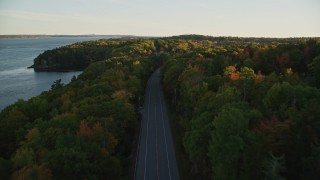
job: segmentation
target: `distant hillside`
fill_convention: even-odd
[[[89,64],[106,59],[118,54],[122,49],[131,56],[137,49],[130,44],[146,40],[149,41],[154,41],[156,45],[155,53],[163,52],[166,53],[201,53],[210,57],[216,54],[226,55],[230,56],[234,53],[239,53],[239,48],[243,49],[247,47],[251,47],[252,54],[254,46],[267,46],[285,44],[297,44],[305,42],[311,38],[254,38],[250,37],[246,38],[234,37],[218,37],[195,35],[181,35],[183,36],[178,36],[159,38],[154,38],[130,36],[123,36],[119,39],[115,40],[111,40],[103,39],[106,36],[101,36],[102,39],[97,41],[82,42],[46,51],[35,58],[34,63],[30,68],[33,68],[37,71],[59,71],[80,70],[84,70]],[[316,41],[320,41],[320,38],[312,38]],[[119,36],[107,36],[108,38],[113,37],[121,37]],[[247,48],[246,51],[247,51],[251,48]],[[144,52],[143,50],[138,53]],[[145,55],[149,55],[147,52]]]

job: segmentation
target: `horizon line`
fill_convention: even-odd
[[[185,36],[190,36],[194,35],[197,36],[216,37],[228,37],[247,38],[265,38],[276,39],[295,38],[320,38],[320,36],[289,36],[285,37],[267,36],[241,36],[223,35],[213,35],[195,34],[183,34],[165,35],[142,35],[124,34],[81,34],[29,34],[25,33],[27,34],[0,34],[0,38],[2,36],[121,36],[126,37],[124,36],[143,37],[166,37]]]

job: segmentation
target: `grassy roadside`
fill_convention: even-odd
[[[175,114],[174,110],[175,108],[170,104],[166,101],[167,109],[168,107],[168,112],[170,127],[174,144],[176,158],[179,171],[180,179],[185,180],[190,180],[194,179],[192,173],[191,175],[190,164],[188,160],[187,155],[184,149],[182,140],[183,140],[184,131],[179,122],[179,117]],[[166,94],[165,96],[166,100],[167,100]]]

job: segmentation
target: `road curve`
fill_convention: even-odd
[[[137,180],[179,180],[179,174],[176,161],[174,149],[170,127],[167,112],[166,106],[162,89],[160,82],[160,69],[157,69],[152,75],[149,79],[147,85],[145,96],[144,104],[142,112],[142,119],[140,135],[140,141],[138,146],[137,157],[135,167],[134,178]]]

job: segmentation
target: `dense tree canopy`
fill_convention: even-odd
[[[317,179],[319,175],[319,161],[318,152],[320,135],[319,130],[319,114],[315,109],[319,108],[320,103],[318,73],[318,63],[320,51],[320,42],[312,39],[271,39],[221,38],[189,36],[181,37],[174,37],[176,41],[196,44],[206,48],[200,49],[190,45],[183,47],[193,47],[182,53],[178,52],[173,54],[164,64],[163,71],[163,82],[167,94],[178,118],[175,119],[184,133],[182,142],[189,163],[188,170],[195,178],[211,179]],[[196,42],[199,38],[203,40],[200,43]]]
[[[163,38],[98,40],[89,42],[81,42],[47,51],[41,54],[35,59],[33,67],[38,71],[84,70],[78,77],[74,77],[70,83],[65,85],[58,80],[54,82],[50,90],[27,101],[21,100],[3,110],[0,114],[0,177],[18,179],[130,179],[130,162],[134,155],[132,151],[139,124],[137,111],[139,104],[143,100],[144,87],[149,76],[156,66],[162,66],[162,82],[169,104],[173,107],[171,112],[176,114],[178,127],[182,133],[178,146],[183,146],[186,157],[188,171],[193,175],[189,178],[208,179],[315,179],[319,178],[320,148],[319,144],[320,134],[320,89],[320,46],[319,39],[293,38],[285,39],[218,37],[190,35]]]
[[[59,64],[59,70],[64,70],[71,65],[71,69],[78,68],[75,64],[87,66],[91,63],[82,63],[87,58],[98,61],[87,67],[83,73],[76,77],[67,85],[62,84],[60,79],[54,82],[50,91],[44,92],[40,95],[27,101],[21,100],[3,110],[0,115],[0,149],[1,153],[0,166],[0,177],[4,177],[16,179],[121,179],[130,179],[130,162],[133,156],[132,151],[134,137],[137,132],[139,122],[136,110],[143,96],[146,80],[154,69],[156,62],[156,55],[152,55],[154,50],[153,41],[147,40],[99,40],[101,41],[78,43],[45,52],[35,59],[35,65],[42,58],[50,59],[55,64]]]

